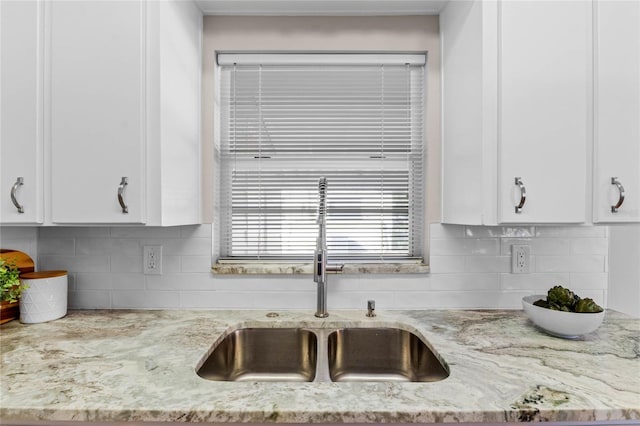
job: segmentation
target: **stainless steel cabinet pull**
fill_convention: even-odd
[[[11,189],[10,195],[11,199],[12,202],[17,209],[19,214],[23,214],[24,212],[24,206],[19,203],[16,197],[16,195],[18,188],[24,184],[24,180],[23,177],[18,177]]]
[[[521,213],[526,201],[526,189],[521,178],[522,177],[515,177],[515,185],[519,186],[520,192],[520,200],[519,204],[515,206],[515,213],[517,214]]]
[[[619,196],[617,204],[611,206],[611,212],[613,213],[617,213],[619,209],[622,205],[624,201],[625,197],[625,192],[624,188],[620,182],[617,177],[612,177],[611,180],[611,184],[616,186],[619,192]]]
[[[128,207],[125,203],[124,198],[124,194],[125,188],[128,184],[128,178],[123,176],[120,184],[118,188],[118,194],[117,192],[118,201],[122,209],[122,213],[125,214],[129,213],[128,212]]]

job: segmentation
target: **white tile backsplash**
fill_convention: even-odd
[[[2,238],[38,250],[39,269],[67,269],[75,284],[70,289],[70,306],[76,308],[120,308],[275,309],[315,309],[316,285],[308,275],[288,276],[226,276],[211,274],[212,248],[211,225],[164,227],[86,227],[29,228],[19,232],[13,228],[0,228]],[[430,228],[431,274],[379,275],[329,275],[328,309],[365,308],[367,299],[375,299],[378,310],[409,308],[440,309],[457,308],[520,309],[523,295],[546,292],[549,287],[559,284],[571,287],[584,297],[594,297],[599,304],[606,302],[608,233],[606,227],[572,226],[507,226],[487,227],[432,224]],[[142,255],[144,245],[163,245],[163,275],[142,275]],[[511,253],[512,244],[527,244],[531,246],[531,274],[511,274]]]

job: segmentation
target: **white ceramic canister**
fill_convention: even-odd
[[[20,299],[20,322],[25,323],[39,323],[54,320],[65,316],[67,312],[67,298],[68,280],[67,271],[60,270],[46,271],[26,273],[19,276],[26,287],[22,292]]]

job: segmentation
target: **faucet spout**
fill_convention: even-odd
[[[318,215],[317,221],[318,227],[318,236],[316,240],[316,248],[314,254],[314,280],[317,284],[317,308],[315,316],[321,318],[325,318],[329,316],[327,309],[327,271],[333,271],[337,272],[342,270],[342,265],[335,267],[327,267],[326,225],[326,199],[327,179],[321,176],[318,183],[319,194]]]

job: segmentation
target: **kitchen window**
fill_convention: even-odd
[[[310,262],[316,245],[317,230],[318,178],[327,177],[327,244],[330,261],[349,263],[422,263],[424,201],[424,80],[425,54],[309,54],[219,53],[219,133],[216,146],[218,160],[217,195],[219,208],[217,234],[221,262]]]

